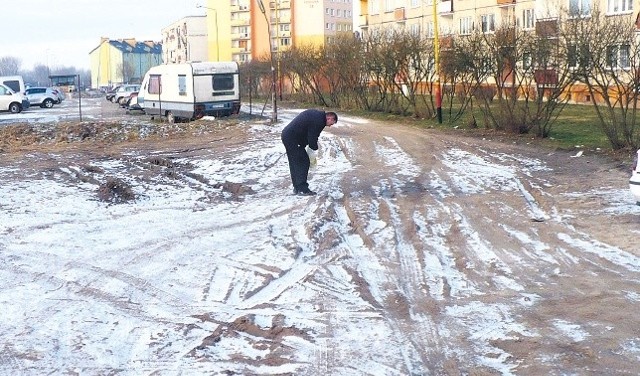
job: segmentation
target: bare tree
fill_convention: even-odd
[[[629,147],[637,148],[640,144],[640,136],[637,131],[638,97],[640,86],[640,53],[635,26],[630,18],[605,16],[596,8],[589,17],[567,19],[564,23],[563,36],[569,46],[568,64],[575,70],[576,78],[585,85],[589,94],[589,98],[595,109],[602,129],[614,149]]]
[[[7,56],[0,58],[0,75],[4,76],[11,75],[17,75],[19,72],[21,64],[21,59],[14,57]]]
[[[486,62],[488,58],[484,51],[484,40],[480,34],[474,33],[468,36],[448,37],[443,39],[440,62],[441,83],[444,87],[443,94],[448,110],[450,122],[455,122],[463,115],[469,106],[473,107],[473,99],[475,94],[480,100],[486,100],[488,107],[493,99],[493,95],[489,95],[486,90],[481,92],[480,87],[486,84],[488,74]],[[457,99],[458,104],[457,109],[454,113],[454,104]],[[475,116],[472,121],[475,125]]]

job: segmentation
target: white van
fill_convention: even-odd
[[[190,62],[192,63],[169,64],[152,67],[145,75],[138,96],[138,103],[147,115],[166,116],[169,122],[173,122],[177,119],[198,119],[206,115],[213,116],[227,116],[239,113],[240,105],[239,70],[237,62]]]
[[[7,85],[13,92],[18,93],[25,94],[26,88],[24,82],[23,77],[19,75],[14,75],[12,76],[0,76],[0,84]]]
[[[0,84],[0,111],[9,111],[12,113],[19,113],[23,110],[29,108],[30,103],[24,94],[15,92],[10,88],[4,84]]]

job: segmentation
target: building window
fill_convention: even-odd
[[[621,13],[625,13],[633,11],[633,0],[608,0],[607,5],[607,12],[610,14]]]
[[[411,0],[410,5],[410,6],[416,8],[414,7],[418,7],[420,6],[420,2],[422,1],[418,0]]]
[[[377,1],[370,1],[369,4],[369,14],[373,15],[374,14],[378,14],[380,13],[379,2]]]
[[[430,38],[434,38],[434,23],[432,22],[428,22],[426,25],[426,37]]]
[[[411,24],[410,27],[410,34],[414,36],[419,36],[420,34],[420,24],[416,24],[418,23],[414,24]]]
[[[611,69],[628,69],[630,66],[630,56],[629,58],[630,50],[630,45],[616,45],[614,46],[609,46],[607,49],[607,66]]]
[[[534,9],[524,9],[523,12],[523,19],[522,17],[523,23],[523,29],[533,29],[535,26],[535,16]]]
[[[487,15],[482,15],[481,18],[482,32],[485,33],[494,32],[495,30],[495,15],[493,14],[485,14]]]
[[[581,67],[585,68],[589,66],[589,56],[590,56],[588,47],[586,45],[582,45],[578,46],[574,44],[568,46],[568,66],[572,68],[576,68]]]
[[[590,16],[591,12],[591,0],[569,0],[569,13],[571,17],[581,17]]]
[[[462,35],[470,35],[472,32],[473,26],[472,17],[464,17],[459,20],[460,22],[460,28],[459,33]]]
[[[394,5],[394,0],[385,0],[385,10],[386,12],[390,12],[394,10],[395,4]]]

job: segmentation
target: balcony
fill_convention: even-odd
[[[279,0],[275,1],[271,1],[269,4],[269,8],[273,10],[274,9],[290,9],[291,7],[290,1],[286,0]]]
[[[516,4],[516,0],[497,0],[497,5],[501,7],[506,7],[515,6]]]
[[[539,88],[553,88],[557,87],[558,83],[558,74],[555,70],[551,69],[537,69],[534,73],[535,82]]]
[[[231,26],[249,26],[250,24],[249,20],[243,19],[234,19],[230,21]]]
[[[397,22],[404,22],[406,19],[406,14],[404,6],[403,8],[396,8],[394,11],[394,21]]]
[[[451,36],[443,36],[442,38],[441,36],[439,43],[441,51],[442,50],[449,50],[453,49],[454,45],[454,38]]]
[[[559,34],[559,23],[558,19],[541,19],[536,22],[535,27],[536,31],[536,35],[543,38],[557,38]]]
[[[453,16],[453,2],[454,1],[451,0],[447,1],[440,1],[438,4],[438,13],[443,16]]]

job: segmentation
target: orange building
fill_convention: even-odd
[[[285,51],[293,46],[299,46],[307,44],[322,45],[331,41],[332,37],[342,32],[353,32],[353,0],[208,0],[205,8],[207,13],[208,45],[208,58],[212,61],[234,61],[241,63],[267,55],[271,52]]]

